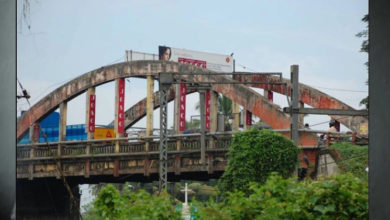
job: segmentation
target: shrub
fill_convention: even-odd
[[[237,191],[228,193],[225,199],[221,202],[210,201],[204,205],[198,204],[199,208],[197,214],[197,219],[238,219],[236,220],[245,219],[368,219],[368,189],[367,182],[348,174],[339,175],[316,181],[308,180],[302,182],[298,182],[294,179],[285,179],[278,175],[274,174],[269,177],[265,184],[253,183],[251,185],[252,193],[247,197],[245,193]]]
[[[219,182],[220,189],[223,191],[232,191],[237,190],[249,193],[249,182],[257,182],[264,183],[268,176],[272,172],[278,172],[284,177],[288,177],[294,170],[297,163],[298,149],[292,141],[279,134],[269,130],[250,129],[250,130],[235,134],[228,154],[229,160],[227,167]]]
[[[139,190],[138,192],[130,192],[128,188],[124,186],[124,190],[121,195],[118,190],[112,185],[108,184],[100,191],[96,200],[95,200],[93,209],[85,219],[102,219],[107,220],[116,219],[120,220],[123,219],[139,219],[141,220],[158,219],[166,220],[171,219],[181,219],[181,213],[175,210],[175,207],[171,199],[167,193],[163,192],[159,196],[150,194],[143,190]]]
[[[358,177],[364,180],[368,181],[368,173],[365,168],[368,167],[368,146],[361,146],[355,145],[348,143],[340,143],[329,146],[330,149],[334,149],[341,154],[341,160],[336,162],[341,173],[347,173],[349,172]]]

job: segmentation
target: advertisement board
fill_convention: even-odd
[[[218,72],[233,72],[233,60],[232,56],[228,55],[216,54],[183,49],[174,48],[165,46],[159,46],[159,60],[168,61],[172,61],[176,62],[189,64],[201,67],[202,68],[207,69]],[[186,101],[185,97],[186,95],[185,91],[186,89],[185,85],[181,84],[180,86],[179,101],[179,131],[185,131],[185,111]],[[205,129],[210,131],[210,91],[206,91],[205,104]]]
[[[213,71],[220,72],[233,72],[233,60],[232,56],[228,55],[217,54],[190,50],[184,49],[180,49],[171,47],[163,46],[159,46],[159,59],[162,60],[168,61],[181,62],[199,66]]]

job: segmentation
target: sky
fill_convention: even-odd
[[[322,91],[357,109],[363,108],[358,102],[368,95],[366,81],[368,76],[365,64],[368,58],[367,54],[359,52],[362,40],[354,35],[366,28],[366,24],[361,21],[362,17],[368,13],[368,0],[330,0],[324,1],[292,0],[192,1],[166,0],[125,1],[121,0],[102,1],[104,0],[67,1],[51,0],[29,0],[29,15],[25,19],[21,13],[25,0],[17,0],[18,7],[17,60],[17,78],[31,96],[30,103],[34,104],[61,85],[80,75],[103,66],[124,61],[126,49],[149,53],[158,53],[158,45],[164,45],[179,48],[222,54],[234,54],[237,71],[282,72],[285,79],[290,77],[290,65],[299,64],[299,81]],[[109,83],[96,88],[97,101],[96,124],[108,124],[114,119],[114,83]],[[146,96],[146,80],[130,78],[126,83],[126,93],[125,108],[130,107]],[[85,124],[85,93],[68,102],[68,124]],[[329,116],[307,116],[304,122],[314,125],[312,129],[327,129],[327,123],[315,125],[329,120]],[[194,105],[198,99],[198,94],[187,96],[187,120],[193,115],[197,115]],[[21,110],[26,110],[30,107],[25,100],[17,100],[18,116]],[[283,107],[287,105],[286,97],[275,94],[275,102]],[[155,110],[154,128],[159,128],[159,110]],[[145,120],[142,120],[134,126],[145,127]],[[170,113],[169,117],[173,119],[172,104],[168,107]],[[168,126],[173,125],[170,119]]]

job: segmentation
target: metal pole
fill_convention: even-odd
[[[292,65],[291,68],[291,76],[292,92],[291,90],[292,98],[292,108],[298,108],[298,104],[299,102],[298,100],[299,98],[298,81],[299,77],[298,79],[299,66],[297,65]],[[298,146],[298,114],[292,112],[291,115],[291,138],[296,145]]]
[[[160,72],[159,79],[160,104],[160,151],[159,160],[160,158],[159,165],[159,186],[160,192],[167,189],[167,179],[168,165],[167,167],[168,160],[167,151],[168,145],[167,140],[168,142],[167,129],[167,118],[168,110],[167,112],[168,98],[168,94],[172,81],[172,74],[161,74]]]
[[[200,97],[200,113],[201,119],[200,117],[201,123],[201,160],[202,166],[203,166],[207,165],[205,163],[205,90],[201,90],[199,91]]]

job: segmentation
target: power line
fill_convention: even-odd
[[[242,67],[242,68],[247,69],[254,72],[258,72],[257,71],[253,69],[238,63],[236,64]]]
[[[317,88],[331,90],[339,91],[348,92],[355,92],[362,93],[366,93],[369,91],[357,90],[342,89],[338,88],[332,88],[317,86],[313,86],[311,87]],[[242,67],[242,68],[247,69],[254,72],[258,72],[257,71],[253,69],[238,63],[236,64]]]
[[[369,91],[357,90],[350,90],[344,89],[334,88],[330,88],[317,86],[313,86],[311,87],[318,88],[332,90],[338,91],[349,92],[355,92],[366,93]]]

